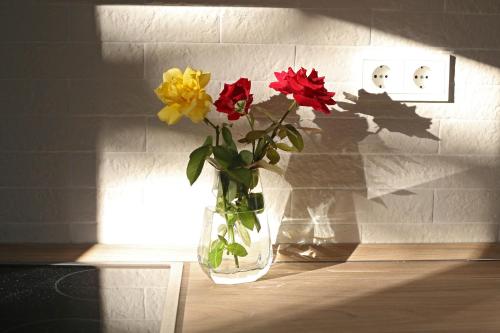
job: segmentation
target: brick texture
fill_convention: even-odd
[[[337,104],[327,116],[303,106],[289,117],[302,131],[306,147],[301,154],[283,154],[280,162],[286,173],[282,178],[263,170],[262,177],[271,232],[276,242],[362,242],[367,243],[490,242],[499,240],[500,152],[500,6],[497,0],[271,0],[241,0],[197,1],[178,6],[166,1],[150,2],[132,1],[6,0],[0,6],[0,218],[0,242],[155,244],[196,248],[205,206],[213,205],[211,170],[206,166],[198,182],[190,187],[184,174],[189,153],[211,132],[209,128],[184,120],[170,128],[155,117],[162,106],[153,92],[166,68],[191,66],[212,72],[212,80],[206,90],[215,100],[223,84],[243,76],[251,79],[255,105],[277,116],[291,102],[268,87],[274,72],[293,67],[316,68],[326,79],[328,89],[335,91]],[[400,54],[425,55],[445,52],[454,56],[453,101],[449,103],[400,103],[362,92],[362,60],[376,53],[392,57]],[[121,295],[108,292],[105,300],[124,303],[116,312],[104,313],[112,327],[132,331],[121,320],[139,308],[148,320],[159,316],[155,307],[162,291],[153,286],[144,293]],[[247,131],[245,121],[234,124],[234,134],[239,137]],[[209,117],[217,123],[225,118],[213,112]],[[256,123],[265,125],[267,120],[260,115]]]

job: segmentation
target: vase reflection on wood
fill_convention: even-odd
[[[267,273],[272,263],[272,247],[268,223],[264,205],[264,196],[260,182],[259,172],[256,168],[252,173],[252,181],[249,187],[237,182],[224,171],[215,171],[213,192],[215,196],[215,207],[206,209],[204,219],[202,231],[198,248],[198,261],[205,273],[217,284],[235,284],[255,281]]]

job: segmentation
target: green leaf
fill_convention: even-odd
[[[270,147],[267,150],[266,155],[268,158],[270,162],[270,164],[274,164],[278,163],[280,159],[280,155],[278,153],[274,148]]]
[[[263,211],[264,207],[264,198],[262,193],[250,193],[248,196],[248,206],[250,210],[255,211]]]
[[[213,149],[214,156],[217,162],[224,168],[228,168],[232,165],[233,165],[235,161],[235,157],[239,156],[235,153],[236,152],[230,150],[229,148],[221,146],[214,146]]]
[[[234,255],[241,257],[247,256],[248,253],[247,252],[245,248],[240,244],[236,243],[232,243],[227,246],[227,250],[233,254]]]
[[[298,150],[295,147],[287,145],[287,144],[282,143],[278,143],[276,144],[277,148],[278,148],[284,151],[292,152],[296,152]]]
[[[286,125],[285,125],[287,132],[287,136],[293,145],[299,152],[303,150],[304,146],[303,138],[296,128],[289,124],[288,124]]]
[[[227,224],[230,227],[234,226],[237,220],[237,215],[232,213],[225,213],[225,216]]]
[[[260,232],[261,228],[260,222],[257,216],[255,218],[255,225],[257,232]]]
[[[252,152],[251,152],[247,150],[241,150],[239,154],[240,159],[243,163],[245,165],[249,165],[251,164],[253,160],[253,156]]]
[[[272,165],[262,160],[258,160],[260,161],[256,162],[256,166],[270,171],[278,174],[281,176],[285,175],[284,174],[284,170],[279,167],[275,165]]]
[[[256,187],[259,181],[259,174],[257,169],[251,169],[252,178],[251,181],[249,188],[250,189],[252,189]]]
[[[250,187],[252,179],[252,171],[248,169],[242,168],[237,168],[239,169],[226,170],[227,174],[234,180],[238,182],[248,188]]]
[[[213,249],[223,250],[224,249],[226,244],[225,244],[218,239],[212,241],[210,249],[212,250]]]
[[[218,231],[218,235],[223,236],[225,236],[227,232],[227,226],[224,224],[220,224],[217,229]]]
[[[189,157],[189,161],[187,166],[186,173],[189,181],[191,185],[195,182],[201,173],[204,165],[205,159],[210,155],[212,148],[209,144],[198,148],[191,153]]]
[[[282,139],[286,137],[287,136],[287,132],[285,127],[283,126],[281,126],[278,132],[278,136]]]
[[[226,145],[230,150],[237,151],[237,149],[232,137],[232,135],[230,131],[227,127],[223,126],[221,131],[222,135],[223,138]]]
[[[251,131],[246,134],[245,139],[248,141],[254,141],[261,138],[265,135],[266,135],[266,131],[262,130],[253,130],[255,131]]]
[[[254,212],[252,211],[244,211],[246,212],[241,212],[238,214],[240,221],[247,229],[252,230],[254,230],[253,229],[255,225],[256,216]]]
[[[221,264],[223,255],[224,248],[226,247],[227,241],[225,243],[219,239],[214,240],[211,244],[209,253],[208,258],[209,264],[212,268],[216,268]]]
[[[219,267],[222,262],[223,253],[224,249],[214,248],[210,250],[208,257],[209,264],[211,268],[215,269],[215,268]]]
[[[213,145],[213,140],[212,136],[209,135],[205,140],[203,146],[204,146],[211,145],[209,146]]]
[[[227,241],[223,236],[219,235],[218,234],[218,239],[225,245],[229,244],[228,243]]]
[[[270,136],[266,135],[264,137],[260,138],[257,144],[255,151],[255,156],[254,160],[256,161],[261,160],[264,156],[266,152],[266,148],[268,143],[274,143]]]
[[[250,235],[245,227],[240,223],[239,223],[235,226],[237,226],[237,230],[240,237],[245,245],[249,247],[250,245],[251,247],[251,240]]]
[[[230,203],[236,198],[237,192],[237,185],[235,181],[231,180],[229,180],[226,196],[226,199],[228,203]]]

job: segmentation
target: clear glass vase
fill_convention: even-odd
[[[206,208],[198,250],[198,261],[205,273],[217,284],[236,284],[256,281],[267,273],[272,263],[272,247],[268,223],[264,207],[264,198],[258,170],[253,170],[252,180],[249,186],[244,185],[222,171],[215,171],[213,191],[215,206]]]

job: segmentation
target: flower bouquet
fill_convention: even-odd
[[[190,154],[186,172],[188,180],[192,184],[196,181],[206,162],[213,166],[217,176],[214,188],[215,198],[215,207],[207,216],[203,230],[198,251],[199,263],[208,275],[217,283],[237,283],[254,281],[267,273],[272,261],[272,246],[267,222],[263,214],[265,208],[259,173],[259,169],[265,169],[282,175],[283,171],[278,165],[280,158],[280,151],[291,152],[301,152],[304,146],[302,136],[295,126],[285,122],[288,115],[299,106],[307,106],[324,113],[331,113],[326,105],[334,105],[333,94],[324,87],[324,77],[319,77],[317,71],[313,69],[310,74],[303,68],[295,72],[290,68],[285,72],[275,72],[277,82],[272,82],[269,87],[283,94],[294,96],[291,104],[283,113],[276,116],[269,112],[262,113],[269,123],[263,128],[257,128],[255,113],[252,109],[253,96],[251,92],[251,80],[242,77],[232,84],[224,84],[224,88],[215,103],[205,89],[210,80],[210,73],[187,67],[184,72],[177,68],[170,69],[163,74],[163,82],[154,91],[165,106],[158,114],[160,120],[170,125],[176,124],[182,117],[186,117],[195,123],[203,123],[213,129],[214,135],[208,135],[203,144]],[[242,138],[233,138],[232,124],[242,118],[248,123],[248,132]],[[218,112],[226,114],[228,121],[217,125],[206,117],[213,105]]]

